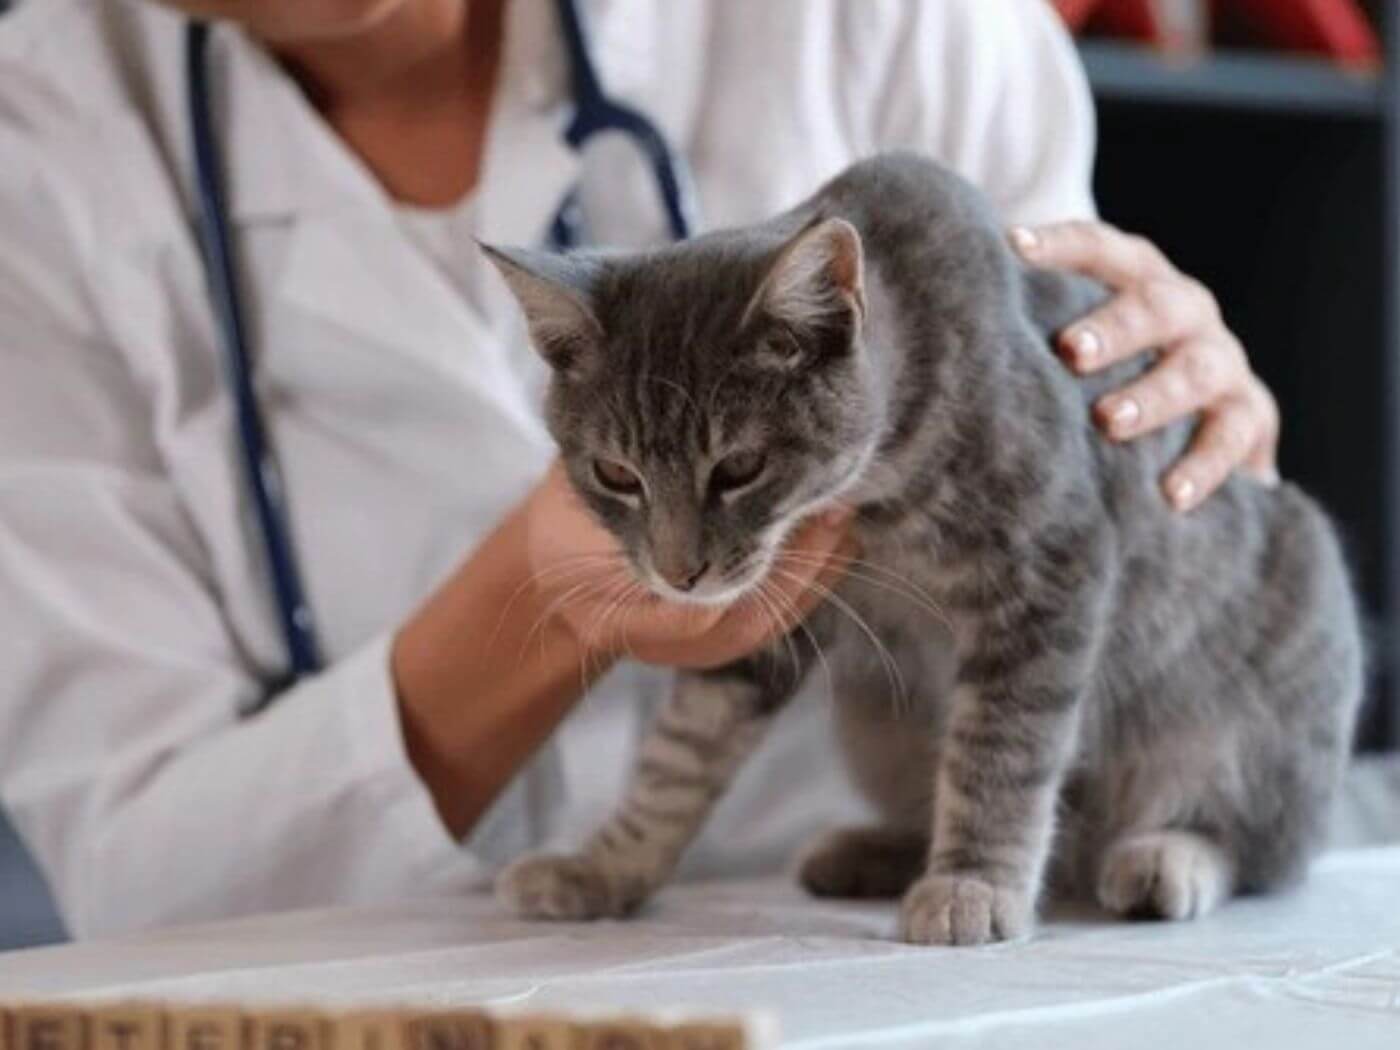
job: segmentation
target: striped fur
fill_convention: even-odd
[[[1122,368],[1088,382],[1071,378],[1046,350],[1049,334],[1103,297],[1089,283],[1020,267],[981,196],[948,171],[908,155],[863,162],[773,222],[642,255],[560,259],[513,252],[501,262],[556,366],[549,420],[576,485],[646,581],[660,559],[712,566],[693,597],[721,601],[784,569],[780,543],[804,513],[838,498],[857,504],[862,556],[838,591],[788,643],[718,672],[682,675],[648,738],[626,799],[578,856],[524,859],[501,876],[500,894],[524,914],[570,918],[627,914],[663,883],[735,772],[817,659],[828,663],[848,768],[885,823],[826,836],[804,859],[801,879],[814,893],[903,896],[900,931],[911,942],[969,945],[1028,933],[1043,885],[1094,897],[1111,910],[1185,919],[1238,892],[1267,890],[1299,876],[1317,845],[1345,758],[1361,689],[1362,657],[1354,602],[1333,531],[1318,508],[1290,484],[1271,491],[1239,477],[1189,517],[1168,512],[1156,484],[1187,438],[1185,426],[1122,447],[1099,441],[1087,419],[1092,398],[1130,373]],[[768,466],[743,492],[717,497],[705,480],[714,463],[733,447],[763,449]],[[590,468],[595,455],[620,458],[642,471],[648,498],[628,505],[601,489]],[[572,332],[557,327],[581,302],[588,318]],[[547,303],[551,281],[567,302]]]

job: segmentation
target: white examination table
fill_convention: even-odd
[[[67,996],[234,1000],[250,1003],[505,1005],[530,1008],[772,1010],[788,1047],[1071,1048],[1237,1050],[1400,1050],[1400,845],[1339,848],[1321,860],[1304,888],[1276,898],[1240,900],[1197,924],[1121,923],[1090,913],[1052,914],[1031,942],[972,950],[918,949],[892,943],[893,906],[810,901],[785,879],[700,883],[669,888],[637,921],[583,925],[528,924],[505,918],[491,899],[413,901],[381,908],[328,910],[243,920],[106,942],[0,955],[0,998]],[[1338,829],[1343,844],[1364,831],[1371,841],[1397,830],[1399,767],[1369,775]]]

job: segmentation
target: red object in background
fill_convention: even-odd
[[[1100,6],[1101,0],[1053,0],[1054,5],[1064,20],[1071,29],[1077,31],[1083,27],[1096,8]]]
[[[1073,30],[1088,29],[1104,35],[1141,41],[1170,49],[1180,46],[1184,43],[1166,8],[1173,4],[1180,5],[1184,0],[1054,0],[1055,6]]]
[[[1144,40],[1155,40],[1155,20],[1152,15],[1151,0],[1054,0],[1055,6],[1072,29],[1092,28],[1096,31],[1115,36]]]
[[[1281,49],[1319,53],[1351,65],[1374,66],[1381,61],[1381,48],[1377,33],[1355,0],[1210,0],[1216,26],[1224,26],[1252,41]],[[1169,47],[1176,43],[1156,0],[1052,0],[1068,25],[1075,30],[1087,29],[1113,36],[1127,38]]]
[[[1381,46],[1374,28],[1354,0],[1215,0],[1217,19],[1229,18],[1236,27],[1265,44],[1283,49],[1321,53],[1348,64],[1371,66],[1380,64]]]

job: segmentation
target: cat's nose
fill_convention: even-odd
[[[670,586],[683,593],[687,593],[694,589],[709,568],[711,564],[707,561],[702,563],[697,567],[681,567],[662,571],[661,575]]]

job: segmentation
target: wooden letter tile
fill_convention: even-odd
[[[337,1016],[332,1023],[333,1050],[409,1050],[408,1035],[409,1019],[406,1015],[384,1010],[364,1010],[350,1012]]]
[[[27,1006],[16,1009],[12,1021],[11,1041],[14,1050],[84,1050],[85,1032],[85,1012],[74,1007],[55,1004],[51,1006]]]
[[[192,1008],[172,1008],[168,1015],[167,1029],[169,1038],[168,1050],[242,1050],[242,1019],[240,1013],[233,1008],[209,1007]]]
[[[89,1018],[90,1050],[164,1050],[164,1015],[160,1009],[152,1005],[131,1004],[99,1008]]]
[[[578,1050],[660,1050],[664,1045],[662,1034],[655,1027],[636,1020],[629,1019],[612,1022],[593,1023],[579,1026]]]
[[[495,1043],[495,1022],[482,1011],[454,1010],[423,1014],[409,1023],[410,1050],[493,1050]]]
[[[246,1050],[323,1050],[324,1019],[318,1014],[304,1011],[281,1010],[277,1011],[261,1011],[248,1017],[246,1033],[247,1039]]]
[[[575,1050],[575,1026],[562,1019],[544,1016],[506,1018],[498,1021],[496,1050]]]

